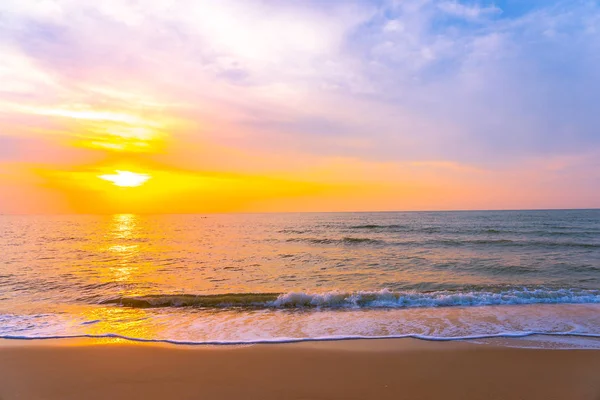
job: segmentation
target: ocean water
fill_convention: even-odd
[[[488,338],[525,337],[526,346],[600,348],[600,210],[560,210],[552,211],[508,211],[193,215],[35,216],[0,216],[0,337],[27,339],[82,336],[114,337],[181,343],[249,343],[350,338],[411,337],[433,340],[484,340]]]

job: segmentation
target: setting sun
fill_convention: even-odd
[[[102,175],[98,178],[111,182],[115,185],[121,187],[138,187],[142,185],[148,181],[151,177],[147,174],[143,174],[126,171],[121,171],[117,170],[116,174]]]

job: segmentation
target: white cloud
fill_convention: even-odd
[[[480,18],[499,14],[503,11],[494,5],[487,7],[482,7],[476,4],[472,5],[466,5],[456,1],[445,1],[438,5],[439,9],[448,14],[457,17],[472,20],[476,20]]]

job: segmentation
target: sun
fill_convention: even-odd
[[[99,178],[113,183],[115,185],[121,187],[137,187],[141,186],[147,182],[152,177],[147,174],[133,173],[135,172],[117,170],[115,174],[100,175]]]

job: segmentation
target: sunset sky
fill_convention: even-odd
[[[498,1],[358,0],[354,1],[154,0],[1,0],[0,5],[0,213],[148,213],[557,208],[600,208],[600,1],[503,0]]]

